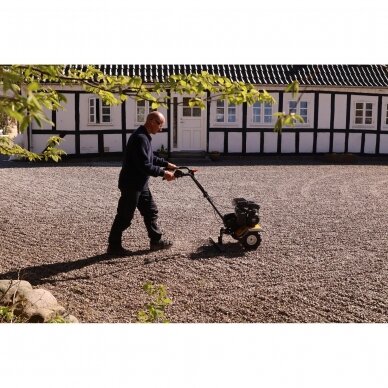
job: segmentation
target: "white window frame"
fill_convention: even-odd
[[[255,102],[251,107],[249,116],[249,120],[252,125],[257,126],[269,126],[273,125],[274,121],[274,115],[273,117],[274,112],[273,108],[274,108],[273,104],[260,102]],[[266,121],[266,120],[269,116],[270,117],[270,121]],[[268,108],[270,108],[270,114],[268,114]],[[258,117],[258,120],[255,120],[256,117]],[[258,115],[256,112],[259,111]]]
[[[352,96],[351,105],[350,129],[362,129],[377,130],[377,112],[378,98],[375,96]],[[356,123],[356,116],[357,104],[363,104],[363,123]],[[372,104],[372,114],[371,119],[372,119],[370,124],[365,124],[365,120],[366,118],[365,114],[366,110],[366,104]],[[383,123],[385,122],[384,117],[382,117]],[[384,100],[383,103],[384,104]]]
[[[211,124],[214,127],[241,128],[242,123],[241,120],[242,115],[241,110],[241,105],[227,103],[229,102],[225,100],[218,99],[211,102]],[[217,121],[217,113],[219,109],[224,109],[223,116],[223,121]],[[235,116],[235,121],[230,121],[231,116]],[[223,107],[217,106],[222,102]]]
[[[97,97],[90,97],[88,100],[88,124],[91,125],[108,125],[112,124],[112,110],[110,105],[104,103],[101,98]],[[96,112],[97,103],[97,100],[99,100],[99,110],[100,111]],[[103,120],[104,115],[105,117],[109,117],[109,121],[103,121]],[[109,113],[104,113],[104,109],[105,110],[109,109]]]
[[[388,126],[388,103],[386,103],[384,104],[385,108],[384,113],[385,111],[384,120],[384,126]]]
[[[247,127],[250,128],[257,128],[262,127],[267,128],[274,127],[274,126],[276,122],[277,118],[274,114],[274,113],[278,112],[278,100],[279,96],[278,93],[271,92],[270,95],[274,98],[276,102],[272,104],[271,105],[271,112],[272,110],[271,118],[271,122],[264,122],[264,116],[263,114],[265,106],[266,103],[259,103],[261,107],[261,112],[262,114],[259,122],[255,122],[254,119],[254,115],[255,105],[248,105],[247,108]]]
[[[148,115],[152,110],[151,107],[151,103],[147,100],[141,100],[139,101],[135,101],[135,124],[144,124]],[[144,109],[144,114],[143,113],[139,113],[139,109]],[[142,118],[141,120],[140,115],[144,115],[144,118],[143,120]],[[144,103],[144,106],[139,106],[139,103],[142,104]]]
[[[236,124],[237,122],[237,108],[236,104],[228,102],[229,101],[223,100],[217,100],[216,103],[216,122],[219,124]],[[219,110],[222,109],[223,111],[222,115],[223,119],[222,120],[218,120],[218,116],[220,115]],[[230,120],[231,117],[234,117],[234,120]],[[223,106],[218,106],[221,105]]]
[[[301,123],[298,121],[295,122],[295,127],[308,128],[312,128],[314,124],[314,94],[310,93],[304,93],[300,100],[298,102],[298,97],[292,97],[292,93],[285,93],[283,100],[283,111],[288,114],[293,112],[290,112],[290,102],[296,102],[296,108],[295,113],[305,118],[306,118],[303,123]],[[301,113],[301,109],[308,109],[305,115],[303,111]],[[303,107],[304,103],[308,104],[306,108]]]
[[[261,104],[260,110],[262,113],[259,117],[259,123],[260,121],[264,124],[271,124],[273,120],[273,106],[271,103],[266,102],[262,103]]]
[[[388,96],[386,97],[383,96],[381,103],[382,103],[381,110],[381,130],[384,131],[388,131],[388,122],[387,124],[388,118]]]
[[[354,103],[354,108],[353,125],[367,126],[371,126],[374,124],[373,109],[373,105],[375,105],[371,102],[364,102],[358,101]],[[361,119],[362,122],[355,122],[360,119]],[[361,112],[361,116],[357,113]],[[371,122],[366,122],[367,120]]]
[[[183,97],[182,100],[182,117],[187,118],[200,118],[202,115],[201,108],[198,106],[190,107],[189,104],[190,97]],[[199,116],[198,114],[194,114],[195,112],[198,113],[199,111]]]
[[[381,121],[382,119],[381,126],[382,130],[388,130],[388,97],[383,97],[382,100],[382,114]]]
[[[288,106],[286,110],[286,112],[290,114],[294,113],[302,117],[304,121],[305,122],[301,123],[294,119],[296,125],[305,124],[310,124],[309,121],[309,111],[311,108],[309,102],[306,100],[302,99],[299,101],[296,99],[292,99],[288,101]],[[290,107],[292,103],[293,107]]]

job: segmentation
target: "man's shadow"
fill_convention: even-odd
[[[127,256],[117,256],[109,255],[105,253],[77,260],[76,261],[60,262],[30,266],[16,270],[0,273],[0,279],[9,279],[15,280],[17,279],[29,281],[34,286],[49,282],[55,283],[55,280],[50,280],[50,278],[62,273],[65,273],[81,269],[88,266],[103,262],[107,262],[114,260],[124,259],[129,257],[143,255],[149,253],[149,249],[145,249],[136,251]],[[89,276],[78,276],[73,278],[78,280],[85,279],[89,279]]]

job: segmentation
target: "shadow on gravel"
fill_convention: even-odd
[[[332,153],[308,154],[271,154],[255,155],[249,154],[241,155],[222,155],[220,159],[216,161],[212,161],[207,158],[198,159],[184,158],[171,158],[170,161],[175,164],[181,166],[194,166],[198,167],[203,166],[215,167],[224,166],[252,166],[293,165],[369,165],[388,165],[388,155],[378,155],[356,154],[346,153],[342,154]]]
[[[220,251],[213,245],[205,245],[198,248],[197,251],[189,255],[190,260],[205,260],[209,259],[222,257],[229,258],[234,258],[241,257],[245,256],[246,252],[242,246],[238,243],[233,243],[229,242],[223,244],[224,251]]]
[[[14,161],[0,161],[0,169],[13,169],[22,168],[24,169],[29,168],[33,169],[40,168],[57,168],[80,167],[86,167],[84,168],[93,167],[121,167],[121,162],[117,161],[103,161],[105,160],[97,161],[84,160],[82,161],[76,161],[44,162]]]
[[[131,252],[131,255],[123,257],[115,256],[104,254],[97,255],[75,261],[65,262],[61,262],[31,266],[17,270],[0,273],[0,279],[17,279],[29,281],[32,285],[39,285],[43,283],[50,282],[49,278],[59,274],[81,269],[85,267],[107,261],[121,259],[133,256],[143,255],[151,252],[148,250],[142,250]],[[78,276],[67,280],[89,279],[89,276]]]
[[[368,165],[388,165],[388,155],[339,154],[331,153],[325,154],[276,154],[254,155],[222,155],[220,160],[214,162],[207,158],[173,158],[168,158],[171,162],[180,166],[208,166],[212,167],[223,166],[278,165],[323,165],[332,164],[345,165],[349,164]],[[91,157],[86,156],[65,158],[60,162],[46,162],[10,161],[0,158],[0,168],[11,168],[72,167],[121,167],[121,157],[113,156]]]

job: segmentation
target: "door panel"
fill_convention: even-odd
[[[201,130],[195,129],[193,129],[189,128],[191,129],[186,129],[182,130],[182,150],[189,151],[197,151],[202,150],[201,145]]]
[[[172,139],[176,134],[175,145],[171,148],[176,151],[201,151],[206,150],[206,110],[199,111],[198,108],[189,108],[187,105],[183,106],[184,97],[180,95],[173,96],[177,99],[178,104],[174,104],[174,110],[176,110],[173,115],[174,119],[176,119],[176,123],[173,123],[173,133]]]

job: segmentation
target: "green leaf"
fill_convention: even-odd
[[[295,97],[299,92],[299,82],[295,80],[296,81],[294,81],[286,87],[285,91],[287,92],[291,92],[293,97]]]
[[[27,86],[27,90],[31,92],[37,91],[40,87],[40,84],[38,82],[34,81],[30,83]]]

